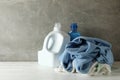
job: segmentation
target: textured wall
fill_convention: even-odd
[[[43,44],[43,40],[50,30],[51,31],[55,22],[61,22],[63,26],[62,29],[66,32],[70,31],[69,30],[69,26],[71,22],[77,22],[79,26],[79,31],[83,34],[81,35],[101,38],[108,41],[112,43],[113,47],[113,53],[116,60],[120,60],[119,55],[120,57],[120,0],[0,0],[0,61],[33,61],[37,60],[37,51],[41,49]]]

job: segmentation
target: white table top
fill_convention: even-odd
[[[112,74],[108,76],[96,76],[92,77],[88,76],[82,76],[78,73],[58,73],[54,71],[54,69],[46,67],[41,67],[41,66],[36,63],[38,62],[0,62],[0,80],[120,80],[120,62],[116,62],[113,66],[112,70]]]

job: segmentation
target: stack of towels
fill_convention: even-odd
[[[60,64],[59,68],[57,68],[58,71],[75,72],[81,73],[82,74],[97,75],[99,74],[106,75],[111,73],[111,67],[114,61],[113,56],[111,49],[111,44],[109,42],[96,38],[80,36],[81,37],[78,37],[73,40],[67,44],[65,49],[61,56],[60,55],[60,59],[59,59],[61,64]]]

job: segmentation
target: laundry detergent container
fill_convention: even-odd
[[[64,50],[66,45],[70,40],[70,38],[68,34],[62,31],[61,30],[61,24],[60,23],[56,23],[54,27],[53,31],[52,31],[46,36],[44,41],[42,50],[38,51],[38,64],[42,65],[43,66],[56,67],[60,65],[59,58],[59,57],[62,53]]]

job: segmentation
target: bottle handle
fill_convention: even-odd
[[[54,52],[49,50],[48,47],[50,39],[52,36],[51,34],[50,36],[48,35],[45,39],[45,41],[43,49],[54,54],[57,54]],[[53,42],[50,47],[54,44],[54,40]]]
[[[48,46],[49,41],[51,37],[51,36],[48,35],[45,39],[43,50],[44,49],[46,50],[49,51]]]

